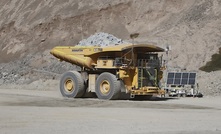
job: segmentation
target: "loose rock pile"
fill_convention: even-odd
[[[69,70],[76,70],[80,69],[77,66],[70,64],[66,62],[59,62],[56,58],[49,54],[50,50],[46,50],[46,51],[33,54],[29,54],[25,57],[19,60],[13,61],[14,62],[4,63],[0,64],[0,84],[17,84],[21,85],[25,84],[29,84],[35,81],[43,79],[47,80],[52,79],[59,79],[60,75],[65,72]],[[103,46],[101,47],[118,45],[123,43],[127,43],[127,42],[112,35],[107,33],[100,32],[90,36],[90,37],[79,42],[78,45],[83,46]]]
[[[108,46],[113,46],[121,44],[126,44],[129,42],[123,41],[123,40],[116,37],[111,34],[100,32],[99,33],[95,33],[95,34],[90,36],[89,38],[85,39],[84,39],[77,44],[80,46],[99,46],[103,47]]]
[[[59,62],[56,58],[49,54],[49,50],[46,56],[45,54],[43,57],[39,56],[41,54],[37,53],[36,55],[28,55],[25,57],[21,59],[16,61],[12,61],[8,63],[4,63],[0,64],[1,68],[0,69],[0,85],[3,84],[17,84],[19,85],[32,83],[34,81],[42,79],[54,79],[59,78],[60,74],[68,70],[74,70],[75,68],[76,67],[70,64],[64,64],[64,62]]]
[[[209,72],[211,73],[204,72],[200,72],[198,76],[198,80],[196,81],[198,81],[200,85],[199,86],[200,91],[204,94],[207,95],[214,95],[216,96],[221,94],[221,81],[220,83],[221,75],[221,71],[217,71],[215,72]]]

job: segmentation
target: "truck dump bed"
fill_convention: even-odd
[[[124,55],[124,54],[129,52],[133,48],[134,53],[138,53],[155,52],[162,52],[165,50],[161,48],[153,45],[143,44],[136,45],[128,44],[124,44],[122,45],[110,46],[106,47],[102,47],[84,46],[59,46],[52,49],[50,53],[59,59],[63,61],[70,62],[68,63],[79,65],[77,66],[85,67],[91,69],[96,65],[97,58],[104,56],[111,56],[113,57],[119,55]]]

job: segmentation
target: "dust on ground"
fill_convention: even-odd
[[[151,100],[138,101],[130,100],[120,100],[110,101],[100,100],[93,98],[82,99],[64,98],[60,95],[58,91],[54,90],[47,91],[16,89],[0,89],[0,127],[2,133],[18,134],[27,133],[44,133],[42,134],[51,133],[80,133],[84,134],[89,133],[93,134],[98,133],[105,133],[109,134],[116,133],[123,133],[121,134],[131,133],[144,134],[142,133],[167,134],[177,134],[175,133],[186,134],[196,133],[205,134],[209,133],[218,134],[221,132],[221,127],[220,123],[221,119],[220,115],[221,107],[220,103],[221,99],[220,97],[190,98],[154,98]]]

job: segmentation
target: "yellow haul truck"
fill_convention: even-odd
[[[50,53],[59,59],[59,60],[68,62],[77,65],[81,67],[81,71],[70,71],[63,74],[60,81],[60,91],[63,96],[76,98],[81,97],[88,93],[95,92],[98,98],[101,99],[111,100],[112,99],[118,99],[121,93],[129,94],[132,99],[136,96],[150,96],[160,93],[159,82],[162,77],[161,62],[160,58],[158,56],[158,52],[163,52],[164,49],[151,45],[143,44],[139,44],[135,45],[131,44],[121,45],[103,47],[89,46],[58,46],[52,49]]]

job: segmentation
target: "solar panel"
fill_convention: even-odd
[[[181,73],[175,73],[175,79],[180,79],[181,77]]]
[[[181,84],[182,85],[187,85],[188,83],[188,79],[182,79]]]
[[[167,82],[167,84],[173,84],[173,79],[168,79]]]
[[[177,73],[173,72],[168,72],[167,77],[167,84],[172,85],[195,85],[196,81],[196,73],[190,72],[175,72]]]
[[[189,75],[189,73],[183,73],[182,79],[183,78],[188,79]]]
[[[181,84],[180,80],[182,79],[175,79],[174,82],[175,85],[181,85]]]
[[[190,73],[190,77],[188,78],[195,79],[196,75],[196,73]]]
[[[189,79],[189,85],[194,85],[195,83],[195,79]]]
[[[176,73],[168,73],[168,78],[172,78],[173,79],[174,78],[174,74]]]

